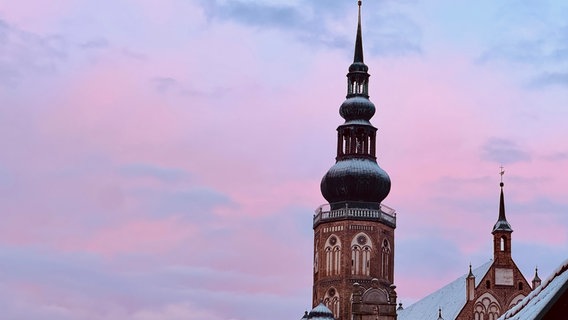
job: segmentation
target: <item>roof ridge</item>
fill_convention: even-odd
[[[542,282],[542,284],[532,291],[522,300],[516,305],[512,308],[505,312],[499,319],[506,319],[514,316],[522,310],[537,296],[548,287],[551,282],[556,278],[568,270],[568,258],[557,268],[554,271],[546,280]]]

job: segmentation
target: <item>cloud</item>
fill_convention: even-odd
[[[564,73],[556,72],[548,72],[534,78],[529,84],[532,87],[538,87],[536,88],[552,86],[568,87],[568,72]]]
[[[99,38],[94,38],[90,40],[80,43],[79,42],[79,47],[83,49],[100,49],[107,48],[111,45],[110,44],[108,40],[102,37],[97,37]]]
[[[517,143],[511,140],[495,138],[491,138],[482,146],[481,155],[481,159],[497,163],[504,164],[508,164],[520,162],[526,162],[531,160],[531,156],[529,152],[522,150],[517,144]]]
[[[0,19],[0,44],[3,48],[0,51],[0,83],[10,86],[16,85],[21,77],[30,75],[51,73],[54,72],[59,64],[66,59],[67,44],[64,38],[59,35],[41,35],[19,29]]]
[[[568,152],[557,152],[555,153],[550,154],[546,156],[545,155],[545,160],[550,161],[563,161],[568,160]]]
[[[142,178],[147,177],[155,178],[162,181],[166,182],[170,182],[189,179],[192,176],[185,171],[181,169],[164,167],[157,165],[148,164],[140,163],[134,163],[132,164],[127,164],[119,166],[118,172],[124,176],[134,178],[138,177]]]
[[[313,1],[296,4],[270,4],[262,2],[236,1],[201,1],[209,20],[216,19],[232,21],[248,26],[263,29],[272,29],[291,34],[297,39],[311,45],[317,44],[328,48],[352,48],[355,34],[355,21],[356,7],[345,2],[333,1]],[[421,51],[421,37],[420,30],[417,24],[409,18],[399,6],[387,2],[378,4],[370,4],[365,13],[369,15],[378,13],[379,17],[375,19],[368,19],[372,21],[364,31],[365,44],[369,51],[377,55],[400,55],[415,54]],[[344,14],[351,11],[349,29],[338,28],[337,21],[345,20]],[[402,5],[407,5],[413,2],[409,2]]]
[[[145,211],[153,216],[169,216],[173,215],[197,222],[203,222],[212,219],[215,214],[214,209],[220,207],[235,207],[236,205],[228,196],[213,189],[202,187],[196,187],[192,188],[182,188],[174,190],[164,190],[161,188],[143,188],[132,190],[129,194],[137,198],[141,208],[146,208]]]

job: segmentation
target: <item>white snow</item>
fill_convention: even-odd
[[[438,320],[438,309],[441,308],[442,312],[442,317],[447,320],[450,319],[455,319],[466,303],[466,280],[467,274],[464,275],[433,293],[413,304],[398,312],[398,320]],[[482,278],[485,276],[493,263],[491,260],[472,271],[475,277],[475,286],[477,287]]]
[[[536,318],[544,308],[548,305],[558,292],[568,281],[568,260],[566,260],[554,271],[552,275],[515,306],[502,315],[498,320],[531,320]]]

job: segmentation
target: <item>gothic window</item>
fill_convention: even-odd
[[[505,251],[505,237],[501,237],[500,242],[500,249],[501,251]]]
[[[339,299],[339,294],[336,289],[332,287],[326,292],[324,300],[324,304],[333,312],[334,318],[339,318],[339,306],[340,308]]]
[[[476,301],[474,305],[474,320],[497,320],[500,314],[500,307],[498,302],[495,297],[488,293],[486,293],[479,297]]]
[[[326,275],[336,275],[340,274],[341,258],[341,243],[338,237],[332,234],[326,241],[325,249],[326,263]]]
[[[372,245],[370,238],[364,233],[359,233],[353,238],[351,243],[352,259],[352,264],[351,273],[355,275],[370,275],[370,261],[371,257]]]
[[[390,269],[390,262],[391,250],[389,241],[386,239],[384,239],[382,244],[381,253],[382,273],[382,277],[387,280],[391,280],[389,279]]]

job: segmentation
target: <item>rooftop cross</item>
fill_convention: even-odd
[[[504,168],[501,164],[500,169],[501,169],[499,175],[500,173],[501,179],[501,183],[503,183],[503,176],[505,173]]]

